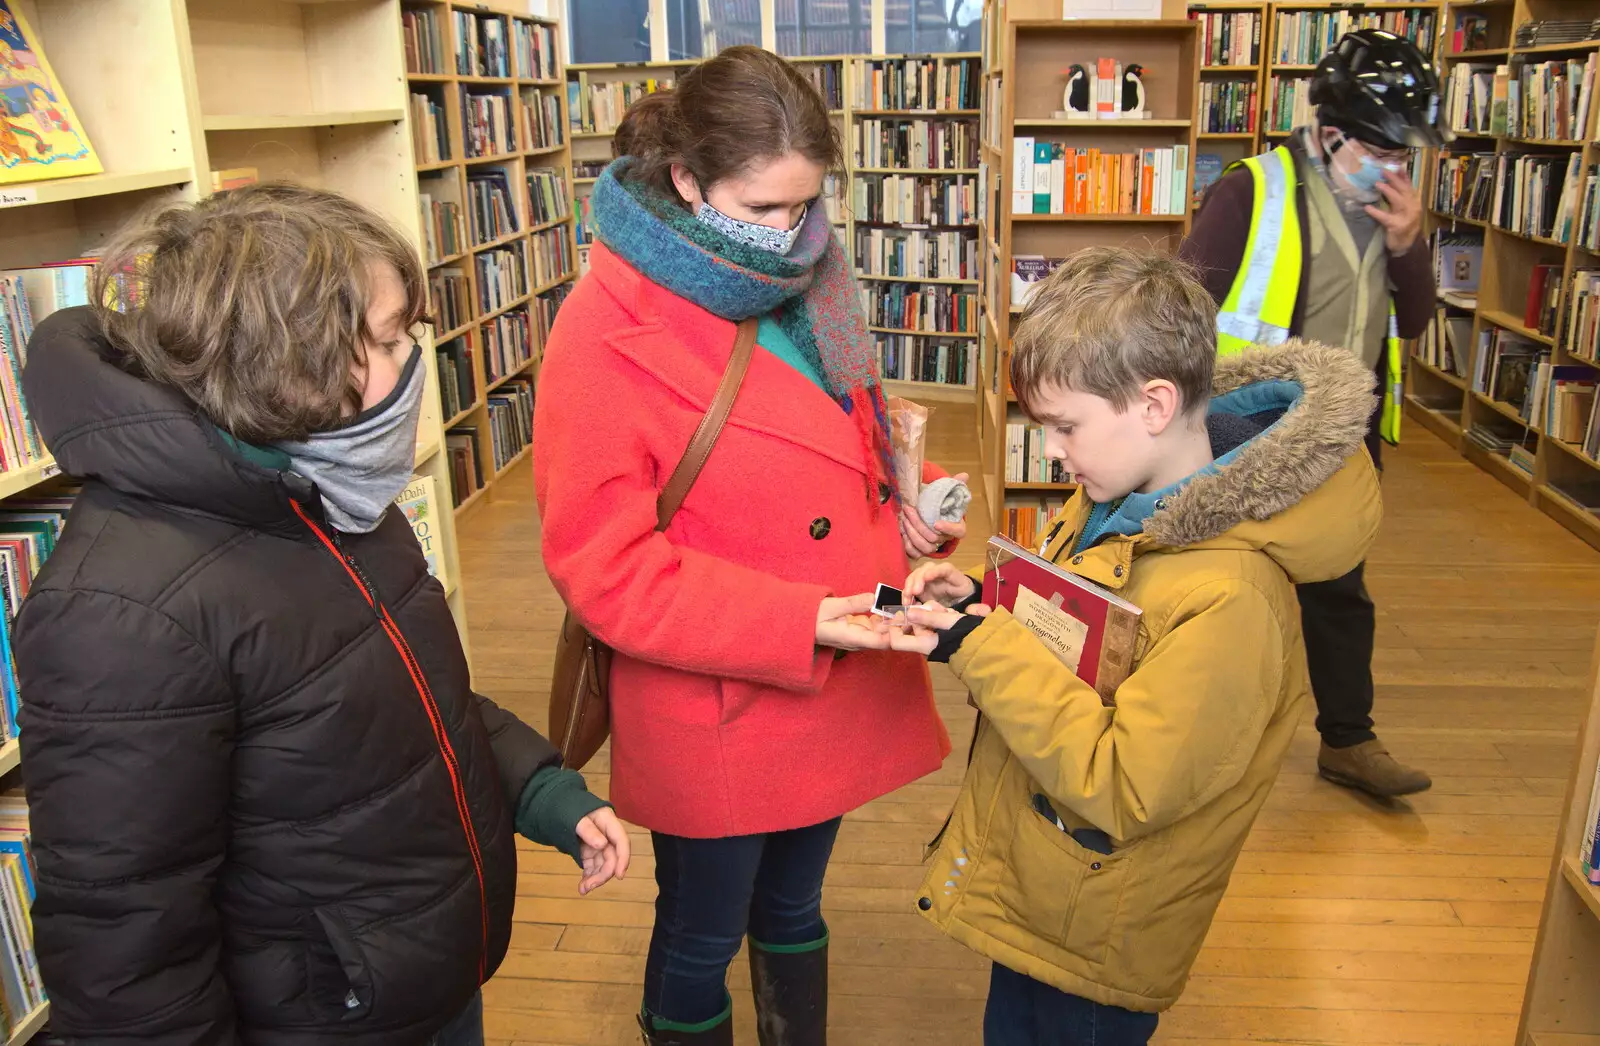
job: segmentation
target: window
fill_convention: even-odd
[[[761,45],[760,0],[666,0],[669,54],[671,60],[694,59],[713,56],[726,47],[742,44]]]
[[[567,0],[567,23],[570,33],[570,62],[577,63],[649,62],[651,45],[648,24],[650,0]]]
[[[871,0],[775,0],[777,54],[793,57],[871,53]]]
[[[976,52],[981,49],[982,0],[885,0],[886,51],[892,54],[910,54]]]

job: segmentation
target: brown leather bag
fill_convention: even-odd
[[[557,640],[548,713],[549,737],[558,744],[564,768],[581,769],[606,741],[610,730],[609,693],[612,650],[594,636],[568,608]],[[693,436],[686,451],[657,499],[657,531],[665,530],[695,482],[711,452],[730,413],[753,353],[759,321],[750,317],[739,324],[733,352],[710,407]]]

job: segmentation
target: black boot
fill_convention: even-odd
[[[826,1040],[828,990],[828,936],[825,928],[822,938],[809,944],[793,946],[772,946],[750,939],[749,956],[760,1046],[825,1046]]]
[[[719,1016],[710,1021],[695,1025],[684,1025],[658,1018],[641,1009],[638,1019],[647,1046],[733,1046],[731,996],[728,1005]]]

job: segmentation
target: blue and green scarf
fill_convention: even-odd
[[[627,178],[630,156],[612,161],[599,178],[590,200],[598,239],[648,279],[720,317],[734,322],[771,314],[805,359],[823,376],[827,391],[858,424],[868,468],[868,497],[875,502],[879,481],[896,491],[886,404],[877,372],[875,348],[867,330],[853,274],[822,206],[810,207],[793,250],[781,256],[740,243],[694,217],[680,202],[669,199],[643,182]]]

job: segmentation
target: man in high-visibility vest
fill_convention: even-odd
[[[1316,114],[1278,149],[1233,164],[1209,191],[1179,254],[1196,265],[1218,306],[1218,350],[1235,353],[1252,343],[1277,343],[1293,336],[1348,348],[1374,367],[1383,396],[1371,419],[1366,447],[1381,469],[1381,442],[1399,443],[1400,425],[1401,339],[1419,336],[1433,314],[1436,292],[1429,248],[1421,233],[1422,204],[1405,168],[1413,149],[1442,145],[1446,135],[1437,128],[1438,78],[1428,59],[1405,39],[1382,30],[1363,29],[1345,35],[1317,66],[1308,93]],[[1430,788],[1429,775],[1395,761],[1373,731],[1372,657],[1376,613],[1364,584],[1363,566],[1341,578],[1299,587],[1303,626],[1320,736],[1319,771],[1330,781],[1387,798]]]

